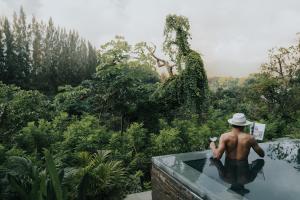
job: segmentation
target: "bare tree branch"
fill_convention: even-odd
[[[150,54],[156,61],[158,68],[165,67],[166,67],[168,72],[169,76],[173,76],[174,75],[173,70],[176,65],[177,64],[173,63],[172,64],[165,60],[160,58],[155,55],[156,47],[156,45],[152,44],[154,48],[152,49],[149,47],[148,46],[146,47],[147,49],[150,53]]]

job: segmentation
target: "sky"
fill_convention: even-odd
[[[296,43],[299,37],[300,27],[300,0],[294,0],[0,0],[0,16],[12,16],[13,11],[18,11],[22,5],[28,17],[34,15],[40,19],[47,20],[51,17],[56,25],[77,30],[81,36],[92,42],[96,48],[118,35],[124,36],[131,45],[141,41],[151,42],[161,49],[164,38],[163,33],[165,18],[168,14],[185,15],[190,20],[192,38],[190,42],[193,49],[202,54],[208,76],[221,76],[244,77],[259,71],[260,65],[268,60],[268,49],[282,46],[286,47]]]

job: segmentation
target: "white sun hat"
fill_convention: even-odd
[[[240,126],[246,126],[252,124],[252,122],[248,121],[243,113],[235,113],[231,119],[228,119],[228,122],[233,125]]]

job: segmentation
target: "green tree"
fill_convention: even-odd
[[[278,110],[279,114],[280,112],[284,118],[289,119],[294,117],[289,114],[292,114],[295,109],[297,110],[300,109],[300,105],[298,101],[297,95],[299,94],[299,86],[298,82],[299,78],[300,64],[299,62],[300,58],[300,39],[299,44],[293,45],[287,48],[280,48],[276,50],[274,49],[270,51],[269,62],[262,65],[262,72],[261,81],[266,81],[267,88],[263,88],[264,84],[263,82],[261,86],[262,92],[259,94],[266,93],[265,97],[264,95],[265,100],[270,102],[270,106]]]
[[[79,34],[74,30],[67,31],[66,29],[55,26],[51,18],[46,25],[43,21],[39,21],[33,16],[31,23],[27,23],[27,19],[22,7],[21,8],[18,16],[15,12],[12,23],[6,18],[0,19],[0,63],[1,81],[8,84],[14,84],[26,89],[37,89],[47,94],[53,95],[57,92],[57,88],[62,85],[69,85],[76,86],[80,84],[83,80],[90,79],[96,70],[97,62],[96,50],[89,42],[79,37]]]
[[[85,72],[86,70],[86,74],[85,78],[89,78],[88,79],[92,77],[92,73],[93,75],[96,71],[96,67],[98,63],[97,60],[97,54],[95,49],[89,41],[87,46],[88,50],[87,53],[88,53],[87,57],[87,61],[85,62],[83,66],[86,66]],[[86,63],[88,64],[85,64]]]
[[[108,144],[111,133],[105,127],[101,125],[98,119],[93,116],[87,115],[80,120],[76,120],[69,124],[65,132],[63,132],[64,140],[62,144],[63,149],[71,153],[82,151],[94,152],[99,149],[104,149]]]
[[[269,53],[269,61],[263,64],[261,73],[249,78],[245,84],[245,97],[247,98],[248,112],[252,115],[254,119],[258,120],[262,119],[269,124],[266,136],[268,138],[277,137],[281,137],[286,134],[291,134],[285,130],[288,124],[296,122],[298,117],[297,114],[300,109],[299,98],[300,91],[299,88],[299,60],[300,56],[299,43],[286,48],[282,47],[278,49],[272,49]]]
[[[55,107],[58,112],[66,112],[70,114],[71,115],[80,115],[91,110],[91,108],[89,96],[91,96],[91,90],[82,86],[73,87],[69,85],[65,85],[67,86],[57,88],[59,93],[55,96],[53,103]]]
[[[43,72],[43,61],[44,57],[43,52],[43,46],[42,42],[43,37],[44,25],[38,22],[34,16],[32,19],[31,27],[32,43],[32,62],[31,81],[31,87],[36,89],[40,89],[39,84],[42,82],[41,75]]]
[[[28,30],[26,21],[26,17],[22,7],[21,6],[20,12],[18,17],[16,13],[14,14],[13,33],[15,41],[16,64],[16,69],[14,73],[15,78],[14,83],[18,85],[18,86],[22,86],[26,88],[28,88],[30,79],[29,74],[31,70],[30,55],[29,45],[30,43],[29,38],[30,40],[30,33]]]
[[[48,90],[52,92],[55,92],[58,85],[58,79],[57,81],[58,73],[57,69],[58,61],[58,55],[60,52],[58,44],[59,43],[58,39],[59,33],[55,28],[52,20],[51,17],[46,28],[46,35],[44,41],[44,48],[43,50],[46,56],[45,55],[44,64],[43,62],[44,69],[43,73],[40,74],[44,80],[42,87],[44,90]]]
[[[136,115],[137,112],[141,113],[152,106],[155,109],[154,103],[150,101],[150,96],[156,87],[155,83],[159,82],[159,76],[153,69],[153,67],[146,57],[139,59],[132,55],[145,55],[141,52],[144,47],[142,44],[136,45],[136,48],[132,49],[131,45],[128,44],[123,37],[116,36],[115,40],[112,40],[106,44],[102,45],[98,55],[99,65],[93,81],[93,93],[96,93],[93,104],[97,112],[101,118],[103,117],[110,121],[107,117],[113,119],[120,121],[119,126],[114,129],[121,130],[122,133],[131,119],[140,120],[148,119],[149,122],[153,121],[153,115],[148,117],[140,115],[140,117]],[[150,123],[144,125],[148,128]]]
[[[51,123],[45,120],[41,119],[37,122],[29,122],[26,127],[22,128],[19,133],[16,137],[17,144],[24,150],[28,153],[32,153],[31,154],[35,153],[35,152],[39,154],[39,157],[41,157],[44,148],[49,148],[54,142],[58,141],[59,137],[59,135],[53,130],[52,125]]]
[[[174,128],[169,128],[167,129],[162,129],[158,135],[154,137],[153,136],[154,146],[154,151],[159,155],[176,153],[180,152],[182,143],[182,138],[178,137],[180,133],[178,129]]]
[[[3,42],[4,40],[5,49],[4,53],[5,57],[5,63],[4,61],[5,68],[4,66],[3,81],[5,83],[14,83],[15,81],[15,75],[17,72],[17,70],[15,47],[13,35],[10,24],[7,18],[4,18],[4,23],[3,27],[4,37],[5,35]]]
[[[150,94],[153,92],[155,85],[154,85],[158,80],[157,74],[150,70],[146,70],[141,67],[133,67],[121,65],[114,66],[99,67],[94,81],[96,93],[93,105],[96,106],[96,112],[100,113],[103,117],[107,113],[115,116],[120,118],[120,123],[119,130],[124,131],[126,127],[125,123],[128,123],[129,118],[137,111],[140,105],[145,105],[145,102],[149,101]]]
[[[136,123],[132,123],[129,128],[125,131],[123,135],[119,134],[120,133],[115,133],[111,136],[109,146],[114,156],[115,157],[123,161],[128,168],[132,172],[136,172],[140,170],[147,173],[150,168],[151,148],[147,145],[151,143],[151,138],[148,130],[143,127],[143,124]]]
[[[130,53],[131,47],[125,39],[121,36],[116,36],[115,39],[108,42],[101,46],[98,54],[99,66],[98,68],[109,66],[113,66],[123,64],[123,65],[127,64],[130,58]]]
[[[47,97],[37,91],[28,91],[22,90],[18,87],[10,86],[0,83],[0,104],[2,109],[0,119],[0,129],[2,133],[1,136],[1,140],[9,143],[13,139],[17,132],[29,122],[36,121],[41,118],[48,119],[51,117],[51,107],[50,103],[47,98]]]
[[[5,48],[3,40],[3,35],[2,22],[0,19],[0,80],[5,80],[6,70],[5,61],[4,48]]]

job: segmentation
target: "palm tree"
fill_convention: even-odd
[[[27,200],[35,199],[39,200],[43,200],[46,194],[46,185],[45,187],[46,179],[46,173],[40,169],[35,165],[29,159],[17,156],[10,156],[8,166],[6,177],[10,185],[9,186],[11,189],[18,193],[20,199]]]
[[[18,195],[20,199],[25,200],[46,200],[50,199],[63,200],[63,191],[56,167],[53,160],[52,156],[49,151],[45,149],[44,152],[46,164],[46,169],[42,169],[33,164],[31,160],[22,157],[16,156],[10,156],[8,166],[6,170],[6,176],[8,180],[10,188],[15,191]]]
[[[125,169],[121,166],[121,162],[108,159],[110,151],[97,151],[97,153],[91,154],[84,152],[80,152],[79,156],[83,164],[83,166],[78,170],[76,174],[79,178],[78,191],[78,198],[81,200],[97,199],[104,200],[104,199],[108,200],[121,199],[125,188]]]
[[[23,200],[62,200],[67,198],[67,194],[64,190],[63,184],[74,184],[75,182],[77,192],[77,199],[82,200],[96,199],[103,200],[117,200],[122,199],[126,186],[125,175],[125,170],[121,165],[120,161],[109,160],[110,151],[97,151],[97,153],[91,154],[87,152],[83,152],[79,153],[79,157],[82,164],[80,168],[73,168],[71,173],[66,173],[62,176],[59,175],[53,160],[52,156],[49,151],[44,149],[45,169],[39,168],[29,159],[17,156],[13,156],[9,158],[9,162],[5,173],[11,189],[18,194],[17,198]],[[72,199],[76,198],[74,194],[68,194],[68,197]]]

